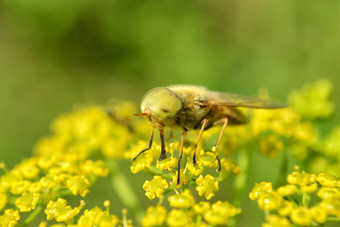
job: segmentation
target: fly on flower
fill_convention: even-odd
[[[269,109],[284,108],[286,105],[273,101],[238,95],[238,94],[209,91],[205,87],[188,85],[171,85],[173,86],[155,88],[146,93],[142,100],[141,107],[142,113],[136,115],[141,116],[145,116],[152,126],[149,143],[149,147],[141,151],[133,160],[146,151],[151,149],[153,138],[154,129],[157,128],[159,130],[161,142],[161,153],[159,159],[160,161],[166,158],[164,135],[164,127],[167,126],[171,128],[182,130],[180,154],[178,161],[178,172],[177,185],[180,181],[180,165],[183,152],[183,145],[185,136],[189,130],[200,130],[196,141],[194,145],[193,160],[193,164],[196,164],[196,149],[201,137],[203,131],[208,129],[217,125],[222,125],[222,127],[214,149],[215,154],[220,168],[220,161],[216,151],[218,147],[227,124],[232,125],[243,124],[247,122],[246,117],[236,107],[258,108]]]

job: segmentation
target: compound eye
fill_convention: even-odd
[[[142,111],[144,111],[146,105],[149,105],[148,106],[153,113],[160,117],[164,119],[169,119],[173,117],[180,111],[182,107],[182,103],[181,101],[174,92],[166,88],[156,88],[147,93],[142,103]]]

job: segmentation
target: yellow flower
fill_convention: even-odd
[[[42,223],[41,221],[38,227],[74,227],[77,225],[70,225],[70,224],[66,226],[65,224],[53,224],[49,226],[48,225],[46,221],[42,221]]]
[[[203,177],[201,174],[200,176],[196,181],[196,182],[198,185],[196,188],[196,189],[199,193],[200,197],[201,196],[204,194],[206,199],[211,199],[215,194],[212,192],[220,190],[219,189],[218,181],[216,181],[214,177],[208,174],[203,179]]]
[[[200,175],[203,172],[204,168],[203,164],[199,161],[197,161],[196,164],[190,163],[187,164],[187,168],[190,173],[196,176]]]
[[[168,225],[168,226],[173,227],[178,227],[187,226],[190,222],[190,220],[186,213],[185,214],[183,210],[173,209],[168,215],[166,221]]]
[[[15,204],[19,209],[20,207],[20,212],[28,212],[35,208],[38,201],[40,197],[40,194],[38,193],[29,193],[25,192],[16,200]]]
[[[2,210],[6,205],[8,201],[8,198],[6,193],[4,193],[0,192],[0,210]]]
[[[56,187],[56,186],[60,184],[60,180],[61,181],[59,177],[55,175],[47,175],[45,176],[40,179],[40,183],[43,187],[47,188],[51,188],[51,189]]]
[[[316,140],[317,138],[317,133],[311,122],[301,122],[295,126],[293,132],[294,132],[292,136],[293,137],[297,139],[299,141],[305,142],[310,144]]]
[[[111,204],[110,200],[105,200],[103,204],[104,204],[104,208],[105,206],[108,210]]]
[[[114,159],[120,159],[124,157],[126,155],[125,152],[121,152],[124,151],[126,148],[127,144],[128,143],[117,139],[116,137],[111,137],[113,138],[107,138],[103,143],[101,147],[102,152],[106,157]],[[119,132],[121,133],[127,137],[131,137],[130,134],[129,134],[124,130]]]
[[[66,186],[74,195],[78,195],[78,194],[83,197],[89,192],[90,182],[85,176],[71,176],[66,182]]]
[[[198,151],[198,159],[204,166],[209,167],[217,167],[218,162],[216,158],[216,154],[214,152],[210,152],[202,150],[201,149],[199,153]]]
[[[290,218],[293,223],[302,226],[310,226],[310,225],[312,221],[312,216],[308,208],[304,207],[297,207],[293,209],[290,215]]]
[[[108,175],[108,170],[105,166],[105,165],[104,161],[100,160],[95,161],[91,160],[87,160],[81,165],[81,169],[82,173],[86,174],[87,175],[92,175],[104,177]]]
[[[195,204],[195,200],[191,193],[189,189],[185,189],[181,194],[177,195],[173,195],[168,197],[168,202],[169,200],[170,206],[171,206],[175,208],[187,208],[191,207]]]
[[[264,193],[273,191],[272,190],[272,183],[270,182],[262,182],[260,183],[256,183],[254,187],[251,192],[250,191],[249,197],[251,200],[255,200],[259,198],[259,196],[263,194]]]
[[[165,208],[161,206],[157,206],[157,207],[150,206],[147,210],[145,215],[142,220],[142,226],[148,227],[155,226],[162,226],[165,220],[167,212]]]
[[[247,131],[248,135],[249,133],[253,134],[253,137],[260,135],[264,132],[272,132],[278,135],[289,137],[291,136],[293,132],[292,130],[300,120],[300,116],[289,108],[285,108],[281,109],[278,109],[270,111],[261,109],[253,110],[252,120],[249,125],[251,129]]]
[[[300,186],[301,192],[311,194],[315,192],[318,188],[318,187],[317,183],[311,183],[313,184],[303,185]]]
[[[131,172],[133,173],[137,173],[141,171],[146,168],[149,168],[153,160],[153,156],[149,154],[145,154],[145,153],[141,155],[135,160],[134,160],[130,168]]]
[[[40,170],[36,165],[36,160],[33,158],[22,161],[18,166],[15,167],[21,172],[21,174],[22,176],[27,179],[33,179],[39,175],[40,171]]]
[[[240,213],[242,213],[240,209],[234,207],[234,206],[227,202],[217,201],[216,203],[212,204],[211,209],[205,212],[204,215],[204,219],[209,223],[215,225],[225,225],[229,223],[230,218],[235,216]]]
[[[3,188],[9,188],[14,184],[16,184],[16,182],[21,181],[23,179],[20,173],[16,170],[11,170],[10,172],[6,173],[7,174],[1,176],[0,181],[1,185],[0,186]],[[19,192],[18,194],[20,194]]]
[[[331,200],[324,200],[319,203],[319,205],[320,207],[328,213],[326,214],[333,215],[339,217],[340,217],[340,201],[338,200],[335,201]]]
[[[327,216],[327,212],[323,209],[321,207],[315,206],[317,207],[312,207],[310,210],[311,215],[313,220],[317,222],[317,223],[321,223],[321,224],[326,222]]]
[[[13,227],[16,225],[18,220],[20,219],[19,213],[17,210],[9,209],[8,209],[4,211],[4,212],[0,217],[0,226]]]
[[[0,169],[6,170],[4,169],[6,169],[6,164],[4,162],[0,162]]]
[[[189,175],[188,177],[188,172],[186,171],[185,173],[183,169],[180,169],[180,181],[179,185],[183,185],[187,184],[190,179]],[[173,176],[172,174],[172,180],[173,184],[177,184],[178,172],[177,170]]]
[[[96,207],[89,210],[85,210],[83,215],[81,215],[76,226],[83,227],[101,226],[110,227],[114,227],[119,223],[119,219],[115,215],[111,215],[107,212],[103,211],[100,208]]]
[[[102,215],[96,217],[95,224],[97,226],[114,227],[119,223],[119,220],[117,216],[108,214],[109,213],[103,212]],[[78,226],[82,226],[84,225],[80,225]]]
[[[328,200],[333,201],[340,200],[340,192],[338,188],[333,188],[323,187],[317,191],[317,196],[323,200]]]
[[[333,158],[339,161],[340,143],[340,126],[336,126],[336,127],[332,129],[331,133],[322,141],[321,140],[321,145],[322,153],[326,155],[326,157],[331,158]]]
[[[291,225],[291,224],[287,218],[278,216],[279,215],[270,215],[266,217],[266,221],[268,222],[262,224],[262,227],[290,227]]]
[[[160,176],[154,176],[154,178],[150,181],[145,181],[143,188],[146,192],[145,195],[151,200],[155,198],[156,196],[159,198],[161,197],[164,191],[164,189],[168,188],[168,184],[167,181]]]
[[[41,221],[43,222],[40,222],[38,227],[48,227],[48,226],[46,221]]]
[[[277,190],[278,193],[282,196],[289,196],[295,194],[297,191],[297,187],[294,185],[286,185],[279,187]]]
[[[225,172],[226,172],[227,175],[233,174],[235,175],[239,175],[241,171],[240,167],[238,166],[237,165],[235,161],[230,159],[223,158],[219,161],[221,162],[222,173]]]
[[[52,201],[49,201],[45,210],[45,214],[47,215],[47,220],[51,220],[54,219],[58,222],[64,222],[71,219],[79,213],[80,209],[82,209],[85,205],[85,203],[82,199],[79,207],[76,207],[72,209],[71,206],[67,206],[67,201],[61,198],[58,198],[56,202]]]
[[[259,208],[266,211],[278,210],[281,206],[283,201],[283,198],[277,192],[273,191],[271,192],[264,193],[260,195],[257,201]]]
[[[161,170],[174,168],[177,167],[177,162],[178,162],[177,158],[173,157],[168,157],[166,158],[161,161],[157,160],[156,167],[157,168]]]
[[[41,191],[42,187],[42,186],[40,182],[34,182],[30,184],[27,190],[29,192],[33,193],[37,193]]]
[[[289,216],[289,215],[293,209],[294,208],[294,204],[291,201],[283,200],[282,204],[278,211],[278,213],[282,216]]]
[[[290,106],[300,113],[303,116],[310,119],[323,118],[327,117],[333,112],[334,106],[333,102],[329,101],[329,97],[333,90],[332,83],[328,80],[322,79],[312,84],[305,85],[301,91],[292,91],[289,95],[289,102]]]
[[[222,145],[223,149],[218,150],[221,154],[230,156],[231,155],[237,151],[237,149],[243,146],[245,142],[249,140],[251,135],[247,132],[248,128],[246,127],[231,127],[226,130],[226,131],[222,141]],[[217,132],[215,136],[218,135]]]
[[[340,182],[337,178],[337,177],[331,174],[324,173],[320,173],[317,178],[317,180],[322,186],[329,187],[336,187],[340,186]]]
[[[303,171],[302,173],[298,172],[299,171],[294,171],[293,173],[288,175],[287,179],[288,183],[302,186],[305,185],[313,183],[315,183],[317,179],[317,176],[314,174],[307,173]]]
[[[193,209],[195,212],[195,213],[199,214],[203,214],[210,209],[210,203],[205,201],[201,201],[198,203],[194,204]]]
[[[217,211],[212,210],[208,210],[208,211],[204,213],[204,218],[207,222],[212,224],[215,225],[227,225],[228,221],[229,223],[230,218],[229,216],[225,216],[221,213]]]
[[[271,135],[268,136],[263,138],[262,138],[259,143],[260,151],[263,155],[271,158],[275,158],[278,156],[278,152],[282,151],[284,149],[284,145],[282,141],[278,140],[277,136]]]
[[[11,184],[11,188],[10,191],[12,194],[16,194],[17,195],[21,194],[26,191],[29,186],[31,182],[29,181],[23,180],[19,180],[21,181],[16,181]]]
[[[130,148],[126,151],[124,153],[124,158],[129,159],[134,159],[140,152],[141,151],[147,148],[148,148],[149,145],[147,141],[145,140],[138,140],[137,143],[132,144]],[[150,149],[146,151],[137,158],[134,162],[139,161],[137,160],[141,158],[145,155],[153,157],[151,158],[153,159],[157,153],[159,157],[159,153],[161,150],[162,149],[156,150],[158,146],[155,142]]]
[[[40,154],[37,161],[37,165],[42,169],[46,170],[51,167],[54,163],[56,163],[59,158],[56,152],[55,155],[46,155]],[[51,145],[50,145],[51,147],[53,146]],[[53,152],[52,150],[51,152]]]

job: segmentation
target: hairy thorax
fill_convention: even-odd
[[[208,91],[203,87],[198,86],[182,85],[175,85],[167,87],[171,90],[175,92],[175,93],[182,101],[183,106],[181,111],[178,114],[175,120],[175,125],[185,130],[189,130],[199,128],[200,124],[204,117],[208,114],[212,107],[204,106],[197,105],[195,101],[201,100],[206,98]]]

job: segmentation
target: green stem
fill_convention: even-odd
[[[153,176],[158,175],[164,177],[162,178],[172,179],[172,174],[168,173],[164,173],[164,171],[158,169],[152,165],[150,167],[144,170],[144,172],[148,174]]]
[[[235,178],[234,185],[234,190],[235,194],[233,202],[233,205],[237,207],[240,207],[244,193],[246,186],[249,170],[249,166],[252,152],[247,150],[242,150],[239,155],[238,162],[239,165],[241,169],[241,171],[240,175]]]
[[[241,171],[240,175],[235,178],[234,185],[234,194],[233,205],[240,208],[244,194],[246,187],[249,170],[249,167],[252,154],[252,151],[245,149],[244,149],[240,151],[238,161],[238,162],[239,167],[240,165]],[[236,217],[235,217],[230,220],[229,225],[230,226],[235,226],[236,224]]]
[[[31,223],[39,214],[43,209],[43,205],[38,205],[34,210],[26,219],[21,225],[23,227]]]
[[[302,193],[302,203],[301,201],[302,205],[302,206],[307,207],[309,206],[310,200],[310,196],[306,193]]]
[[[325,220],[332,222],[340,222],[340,218],[338,217],[327,217],[327,219]]]
[[[111,176],[111,185],[118,195],[124,206],[128,208],[130,210],[132,210],[135,215],[136,221],[140,224],[143,216],[143,210],[138,198],[135,193],[132,186],[131,186],[126,177],[120,170],[118,165],[117,164],[114,160],[107,160],[106,162],[107,166],[110,170]]]
[[[276,188],[285,184],[286,184],[286,180],[288,171],[288,159],[287,150],[284,150],[283,153],[283,159],[281,163],[279,174],[279,175],[276,182],[275,187]]]
[[[67,189],[63,189],[65,190],[60,190],[58,194],[58,198],[61,197],[63,198],[73,196],[75,195],[70,191]]]

